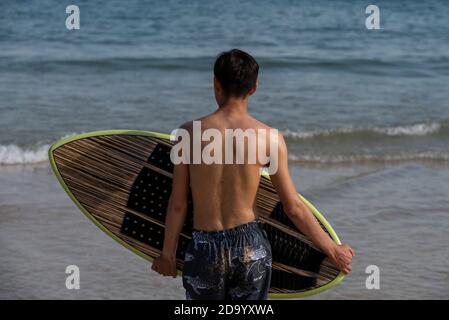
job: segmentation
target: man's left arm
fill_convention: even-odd
[[[165,224],[165,234],[163,248],[161,256],[155,259],[152,265],[152,269],[165,276],[171,276],[176,277],[177,273],[176,268],[176,252],[179,235],[184,224],[186,215],[189,189],[189,171],[188,164],[179,164],[174,166],[172,192],[169,200]]]

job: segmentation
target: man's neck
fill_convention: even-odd
[[[223,104],[219,105],[219,109],[216,111],[224,112],[229,113],[227,112],[247,114],[248,110],[248,99],[244,99],[231,97],[226,100]]]

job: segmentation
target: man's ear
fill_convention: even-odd
[[[258,86],[258,80],[255,85],[251,89],[248,94],[248,96],[250,96],[254,94],[257,90]]]
[[[218,92],[221,93],[222,91],[222,87],[218,80],[217,80],[215,76],[213,81],[214,85],[214,89]]]

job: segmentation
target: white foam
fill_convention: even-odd
[[[401,126],[386,128],[374,128],[373,131],[380,133],[386,134],[390,136],[398,136],[402,135],[411,136],[423,136],[427,135],[432,134],[439,131],[442,126],[438,123],[431,123],[427,124],[421,123],[423,124],[417,124],[405,126]]]
[[[0,165],[28,164],[40,163],[48,160],[48,153],[49,145],[41,145],[34,148],[25,149],[13,144],[9,145],[0,145]]]
[[[283,132],[284,136],[291,138],[302,139],[307,139],[317,137],[327,137],[335,135],[348,134],[361,134],[370,132],[382,135],[393,136],[423,136],[433,134],[437,132],[441,129],[441,124],[437,123],[420,123],[411,125],[390,127],[374,127],[370,128],[352,127],[312,131],[296,131],[288,129]]]
[[[48,151],[51,145],[43,143],[38,143],[33,147],[25,148],[18,146],[14,144],[4,145],[0,145],[0,165],[18,165],[35,164],[42,163],[48,161]],[[63,136],[59,139],[63,139],[74,135],[78,133],[71,133]]]
[[[307,131],[296,131],[288,129],[282,132],[285,137],[300,139],[306,139],[320,136],[324,137],[326,136],[330,136],[336,134],[346,133],[350,133],[359,131],[359,129],[349,127],[347,128],[331,129],[327,130]]]

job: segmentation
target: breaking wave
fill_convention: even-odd
[[[294,131],[288,129],[282,132],[286,138],[296,139],[300,140],[318,138],[349,137],[347,138],[354,137],[361,139],[365,137],[383,137],[412,136],[424,136],[449,132],[449,124],[445,123],[437,123],[422,123],[402,126],[388,127],[359,128],[355,127],[351,127],[325,130],[309,131]]]
[[[51,145],[42,145],[32,148],[23,148],[13,144],[9,145],[0,145],[0,165],[28,164],[33,164],[40,163],[44,162],[48,160],[48,150]]]

